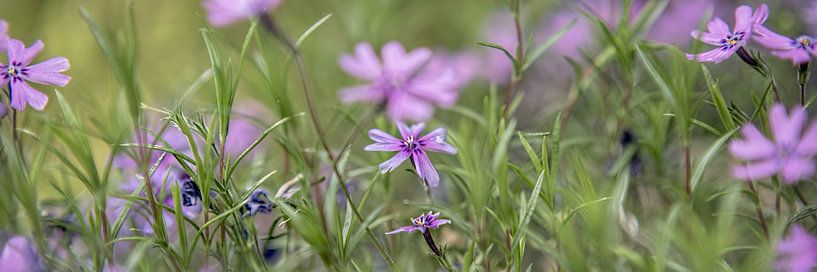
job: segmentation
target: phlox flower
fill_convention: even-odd
[[[262,15],[268,11],[276,8],[283,0],[204,0],[202,4],[207,13],[207,19],[210,24],[217,27],[221,27],[243,20],[249,19],[253,17]]]
[[[263,189],[257,189],[251,193],[247,201],[244,206],[244,216],[252,216],[258,213],[262,213],[267,214],[271,213],[274,207],[274,203],[269,199],[269,195],[267,191]]]
[[[817,266],[817,237],[810,234],[800,225],[794,225],[791,230],[790,234],[778,242],[776,250],[777,250],[778,256],[775,266],[776,270],[780,271],[795,272],[808,272]]]
[[[725,60],[734,54],[741,48],[746,45],[751,36],[754,26],[764,23],[768,16],[768,7],[764,4],[758,7],[753,13],[752,8],[744,5],[737,8],[735,12],[735,24],[734,29],[730,31],[729,27],[721,18],[716,18],[710,22],[707,26],[709,32],[691,31],[691,36],[705,43],[717,46],[715,49],[705,52],[697,54],[687,54],[687,59],[703,62],[708,62],[719,63]]]
[[[19,111],[25,110],[27,103],[37,110],[43,110],[48,101],[48,97],[41,92],[31,87],[28,82],[47,85],[63,87],[67,85],[71,77],[61,73],[71,68],[68,59],[61,57],[52,58],[37,64],[31,65],[32,60],[42,51],[44,46],[42,42],[38,40],[30,47],[26,48],[22,41],[10,39],[7,43],[8,64],[0,64],[0,85],[8,85],[10,95],[11,107]]]
[[[755,180],[767,178],[779,173],[783,182],[791,184],[810,177],[815,173],[814,157],[817,152],[817,122],[813,122],[809,127],[805,128],[807,120],[806,112],[803,108],[798,106],[787,115],[785,107],[780,104],[775,104],[768,115],[773,139],[767,139],[753,124],[746,124],[740,129],[744,139],[733,139],[729,145],[729,150],[732,156],[745,162],[732,166],[732,175],[736,178],[743,180]]]
[[[381,130],[375,129],[371,129],[367,135],[376,142],[365,147],[365,151],[399,151],[396,155],[390,159],[380,164],[381,173],[386,173],[395,169],[406,160],[410,158],[418,175],[425,182],[431,187],[436,187],[439,183],[439,177],[426,152],[429,151],[445,153],[453,155],[457,153],[457,149],[445,142],[447,137],[445,128],[438,128],[423,136],[419,136],[426,124],[420,123],[409,127],[402,123],[397,124],[402,139],[398,139]]]
[[[772,50],[772,54],[780,58],[789,60],[796,65],[806,63],[810,61],[812,57],[817,57],[817,45],[814,44],[815,40],[812,37],[804,35],[794,38],[787,37],[774,32],[760,24],[754,28],[755,33],[753,36],[754,41],[755,41],[763,46]]]
[[[5,271],[33,272],[38,271],[45,271],[33,243],[23,236],[12,236],[6,243],[0,255],[0,267]]]
[[[394,230],[385,234],[390,235],[402,232],[408,232],[419,231],[425,233],[430,229],[435,229],[442,225],[451,223],[451,221],[446,219],[439,219],[439,212],[435,213],[429,211],[428,213],[424,213],[417,217],[411,219],[412,225],[406,226],[401,227]]]
[[[353,54],[343,54],[338,61],[342,69],[351,75],[369,82],[365,84],[346,88],[340,90],[341,101],[345,103],[358,102],[371,102],[384,104],[387,116],[396,121],[407,120],[424,121],[432,117],[435,107],[449,107],[454,105],[458,98],[458,86],[455,72],[450,69],[426,69],[426,65],[432,57],[432,51],[426,48],[420,48],[407,52],[399,42],[390,42],[383,46],[379,59],[370,43],[358,43]]]

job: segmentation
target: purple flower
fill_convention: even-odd
[[[2,20],[0,20],[0,51],[2,51],[6,49],[8,45],[9,40],[8,33],[8,25],[6,21]]]
[[[263,117],[272,115],[268,110],[258,103],[250,101],[243,101],[234,107],[232,117],[229,125],[227,138],[225,142],[225,153],[235,159],[250,146],[254,143],[257,138],[263,133],[264,129],[258,125],[266,123]],[[260,153],[255,151],[263,148],[263,141],[249,153],[251,155]]]
[[[753,124],[746,124],[740,129],[745,139],[733,139],[728,147],[733,156],[747,162],[733,166],[732,175],[736,178],[744,180],[754,180],[766,178],[776,174],[780,174],[784,182],[790,184],[812,176],[816,172],[813,157],[817,152],[817,122],[812,123],[804,132],[804,127],[807,120],[806,112],[799,106],[792,110],[788,117],[783,104],[775,104],[769,114],[769,121],[774,139],[767,139]]]
[[[244,216],[252,216],[258,213],[262,213],[267,214],[271,213],[273,208],[275,207],[271,200],[269,199],[267,191],[263,189],[257,189],[251,193],[247,202],[244,206]]]
[[[19,111],[23,111],[28,103],[37,110],[43,110],[49,98],[46,95],[31,87],[28,82],[62,87],[68,84],[71,77],[60,73],[69,69],[70,65],[68,60],[63,57],[52,58],[38,64],[30,65],[33,60],[42,50],[44,46],[42,42],[38,40],[32,46],[28,48],[19,40],[10,39],[7,44],[8,64],[0,64],[0,85],[8,85],[10,93],[11,107]]]
[[[777,247],[778,258],[775,267],[778,271],[799,272],[808,272],[817,266],[817,238],[811,235],[799,225],[794,225],[791,230],[790,235],[778,242]]]
[[[814,38],[804,35],[794,38],[787,37],[774,32],[761,25],[755,26],[753,38],[756,42],[772,50],[772,54],[780,58],[790,60],[795,65],[809,62],[812,56],[817,56],[817,45],[814,44]]]
[[[378,129],[371,129],[368,134],[370,138],[376,142],[365,147],[365,151],[399,151],[396,155],[390,159],[380,164],[381,173],[386,173],[395,169],[404,161],[411,158],[418,175],[431,187],[436,187],[439,183],[439,177],[436,170],[427,155],[426,151],[440,152],[453,155],[457,153],[457,149],[446,143],[446,128],[437,128],[424,136],[420,137],[420,133],[424,130],[425,124],[421,123],[408,127],[402,123],[397,123],[402,139],[398,139]]]
[[[687,59],[703,62],[710,62],[719,63],[725,60],[731,56],[744,46],[751,37],[753,28],[757,25],[763,24],[768,16],[768,8],[764,3],[753,12],[751,7],[743,5],[737,8],[735,12],[735,24],[734,31],[730,31],[729,27],[721,18],[716,18],[710,22],[707,26],[709,32],[692,31],[691,35],[705,43],[717,46],[715,49],[705,52],[697,54],[687,54]]]
[[[210,24],[217,27],[220,27],[228,25],[238,21],[247,19],[264,14],[269,10],[271,10],[278,6],[283,1],[279,0],[204,0],[202,4],[207,12],[207,19]]]
[[[364,102],[385,103],[387,115],[393,120],[398,121],[408,119],[416,121],[423,121],[432,117],[435,106],[444,107],[451,107],[458,100],[458,92],[456,76],[454,70],[425,69],[433,54],[426,48],[419,48],[407,53],[399,42],[388,42],[382,49],[381,53],[382,63],[369,43],[360,43],[356,46],[354,55],[345,54],[338,59],[342,69],[351,75],[370,82],[366,84],[341,89],[340,97],[343,103]]]
[[[402,232],[412,232],[418,230],[423,233],[426,233],[428,229],[435,229],[442,225],[451,223],[451,221],[446,219],[439,219],[439,212],[435,214],[431,210],[427,213],[421,214],[419,217],[411,219],[412,225],[408,226],[403,226],[385,234],[390,235]]]
[[[6,243],[0,256],[0,266],[5,271],[17,271],[21,272],[34,271],[44,271],[43,267],[40,261],[34,246],[28,239],[22,236],[13,236]]]
[[[648,39],[656,41],[678,45],[687,43],[688,39],[687,33],[697,28],[699,24],[701,14],[705,14],[707,10],[716,5],[716,1],[710,0],[688,0],[686,1],[670,1],[666,9],[655,22],[647,36]]]

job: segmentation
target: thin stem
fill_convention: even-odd
[[[798,82],[800,94],[800,105],[805,107],[806,97],[805,93],[806,91],[806,86],[809,80],[811,68],[810,62],[806,62],[797,66],[797,72]]]
[[[800,190],[799,187],[795,186],[792,186],[793,189],[797,197],[804,206],[809,206],[809,203],[804,196]],[[817,219],[817,214],[812,214],[812,216],[816,221]]]
[[[316,113],[314,104],[302,58],[298,49],[284,33],[278,28],[273,19],[269,14],[265,14],[260,17],[262,24],[266,30],[276,37],[290,50],[294,57],[295,63],[301,79],[302,88],[310,115],[313,126],[317,133],[322,146],[332,164],[332,168],[340,183],[342,191],[349,202],[355,216],[365,229],[368,237],[374,244],[379,253],[386,261],[392,270],[399,270],[394,261],[383,246],[375,236],[369,227],[365,224],[365,220],[358,210],[357,206],[353,202],[345,181],[338,166],[338,162],[329,147],[323,130],[319,118]]]
[[[525,62],[525,53],[524,40],[519,16],[519,0],[516,0],[512,2],[514,25],[517,43],[515,55],[515,63],[512,77],[505,95],[504,102],[503,115],[508,113],[509,106],[514,96],[518,83],[521,79],[521,69]]]
[[[691,181],[691,153],[689,144],[685,144],[684,149],[684,162],[685,184],[685,189],[687,196],[691,199],[692,190]]]
[[[750,191],[754,193],[757,197],[759,199],[755,203],[755,209],[756,215],[764,233],[766,238],[770,237],[769,236],[769,233],[767,225],[764,217],[762,211],[759,198],[760,197],[757,190],[756,189],[753,182],[748,182],[747,185],[749,187]]]

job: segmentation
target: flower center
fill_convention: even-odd
[[[18,70],[13,66],[9,66],[7,70],[7,74],[13,77],[17,76],[18,72]]]
[[[414,225],[420,227],[424,227],[426,223],[423,217],[422,216],[415,219],[414,220]]]
[[[15,62],[11,62],[8,66],[0,65],[0,76],[4,79],[8,79],[16,81],[22,80],[21,76],[26,76],[28,69],[21,64],[23,63]]]
[[[799,37],[793,41],[795,45],[799,48],[804,49],[809,49],[814,45],[813,40],[811,37],[803,35]]]
[[[414,137],[415,136],[409,136],[403,143],[406,147],[407,149],[411,149],[410,150],[415,148],[416,144]]]
[[[727,35],[724,39],[721,40],[722,48],[724,50],[731,49],[744,39],[745,35],[745,32],[740,31],[742,32],[735,32],[737,33]]]

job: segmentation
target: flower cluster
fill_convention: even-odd
[[[44,45],[40,40],[28,47],[21,41],[8,37],[8,24],[4,21],[0,21],[0,52],[6,51],[7,55],[6,63],[0,63],[0,85],[7,88],[11,107],[18,111],[24,111],[27,105],[31,105],[35,110],[43,110],[48,102],[47,96],[30,85],[32,83],[63,87],[67,85],[72,77],[62,74],[70,68],[68,59],[61,57],[51,58],[40,63],[32,64],[33,60],[42,52]]]

